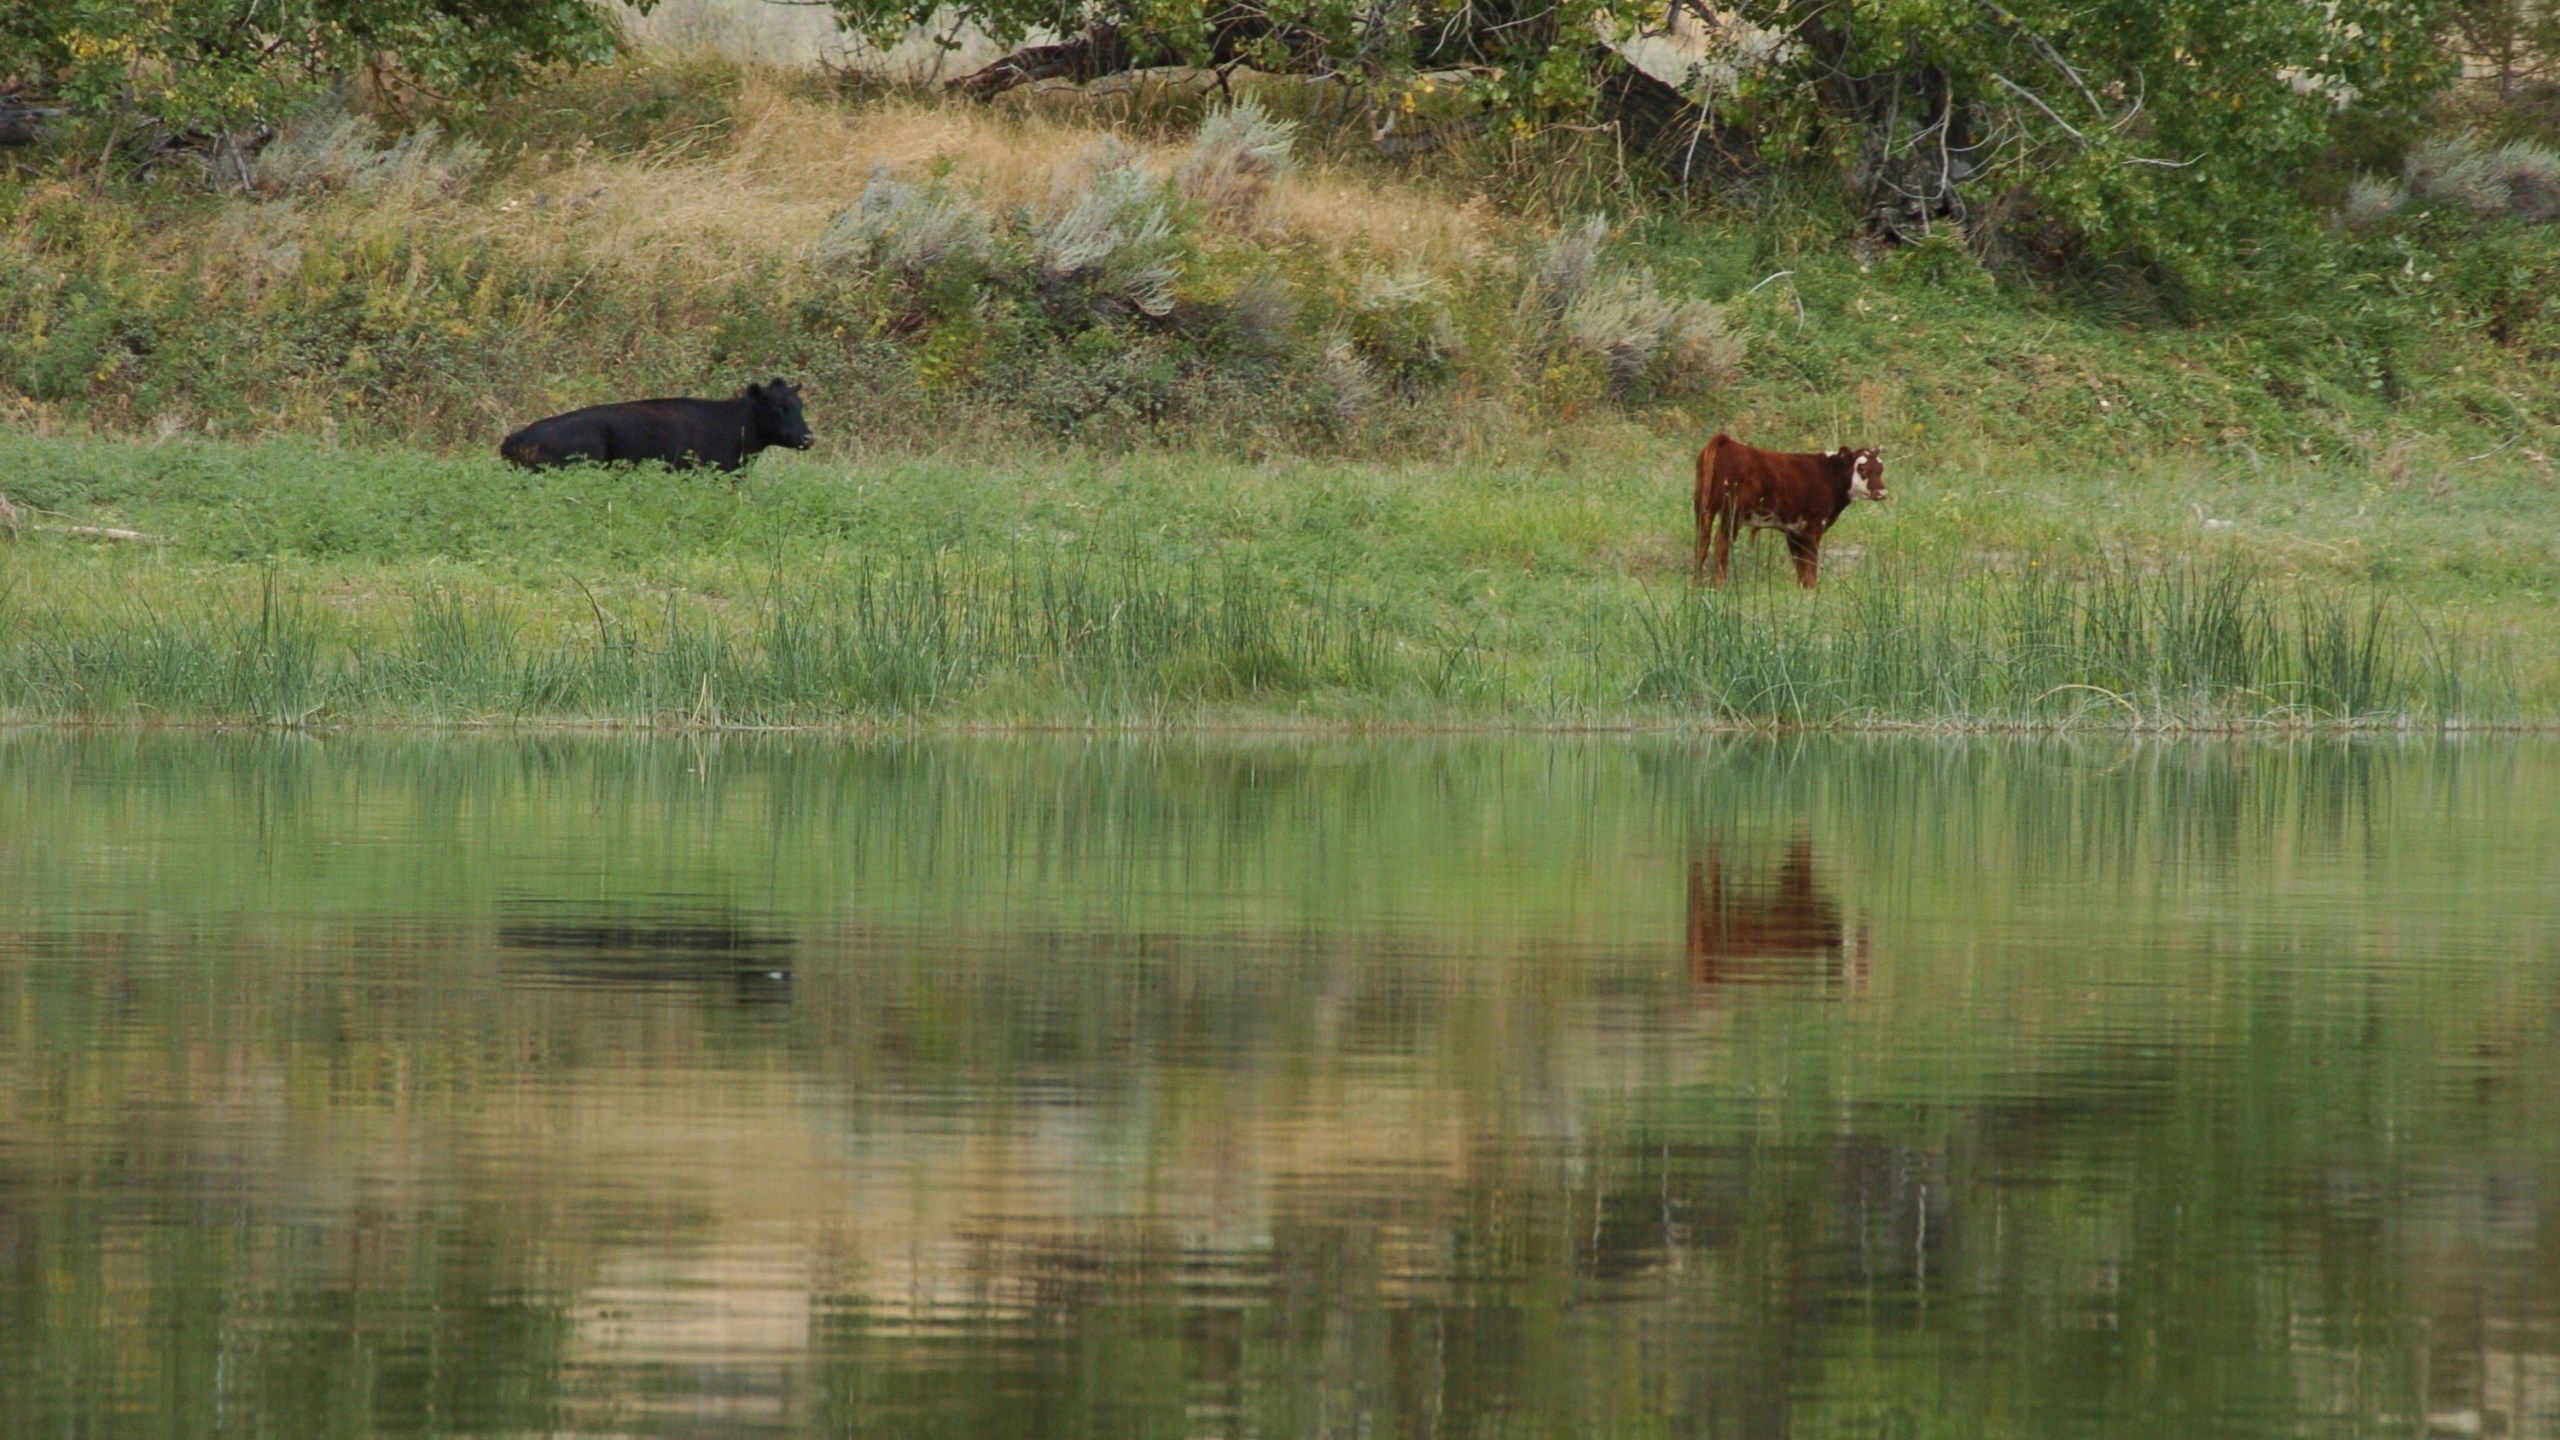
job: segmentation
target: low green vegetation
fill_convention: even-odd
[[[2541,487],[2520,477],[2453,507],[2420,488],[2302,462],[2132,467],[2058,487],[2044,471],[1914,440],[1889,505],[1856,508],[1833,536],[1824,586],[1806,595],[1766,538],[1740,547],[1734,586],[1704,593],[1689,585],[1685,456],[1641,430],[1588,426],[1583,446],[1428,463],[1219,461],[1190,453],[1027,454],[1000,466],[944,458],[768,458],[733,483],[655,470],[516,473],[492,459],[261,443],[5,440],[0,459],[45,513],[107,518],[172,543],[110,542],[36,528],[14,545],[0,600],[0,707],[22,718],[314,723],[369,721],[739,724],[1336,724],[2116,726],[2499,723],[2555,714],[2546,535],[2525,513]]]
[[[367,110],[307,111],[231,183],[173,170],[105,187],[32,159],[0,180],[0,523],[0,714],[21,719],[252,723],[1908,725],[1953,726],[2541,723],[2560,717],[2560,553],[2548,515],[2560,477],[2560,229],[2539,216],[2546,150],[2452,137],[2338,190],[2328,230],[2275,222],[2216,297],[2165,272],[1938,231],[1879,248],[1838,200],[1776,172],[1693,203],[1589,214],[1595,148],[1540,178],[1463,145],[1408,163],[1364,155],[1300,88],[1266,82],[1234,106],[1133,99],[1107,132],[1084,97],[1018,96],[992,108],[843,94],[811,78],[659,57],[586,72],[403,129]],[[652,393],[721,393],[776,372],[805,384],[818,450],[766,456],[741,477],[507,470],[491,454],[506,428],[572,405]],[[1691,457],[1713,430],[1786,449],[1881,444],[1895,501],[1854,510],[1828,544],[1823,588],[1798,592],[1766,536],[1743,545],[1735,590],[1702,595],[1687,585]]]

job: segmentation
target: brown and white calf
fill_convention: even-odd
[[[1773,452],[1746,445],[1719,433],[1706,444],[1697,460],[1694,502],[1697,535],[1694,578],[1706,579],[1712,538],[1714,585],[1726,582],[1731,547],[1736,529],[1774,529],[1783,532],[1801,584],[1809,589],[1817,584],[1819,548],[1824,535],[1855,500],[1886,501],[1881,453],[1873,448],[1843,449],[1817,454]]]

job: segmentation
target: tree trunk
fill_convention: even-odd
[[[1100,24],[1073,38],[1059,42],[1021,47],[976,71],[945,81],[945,89],[982,102],[1026,83],[1049,79],[1064,79],[1080,84],[1134,68],[1135,54],[1117,27]]]

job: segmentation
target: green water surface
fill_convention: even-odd
[[[2560,1436],[2560,744],[2544,740],[2211,742],[1060,739],[912,743],[0,735],[0,1437],[658,1436]]]

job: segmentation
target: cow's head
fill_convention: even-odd
[[[1850,494],[1852,500],[1886,501],[1889,497],[1884,482],[1884,466],[1879,449],[1862,448],[1840,452],[1848,457],[1850,472]]]
[[[807,425],[799,395],[787,381],[778,376],[764,385],[749,384],[745,395],[755,406],[760,429],[768,443],[804,450],[814,445],[814,438]]]

